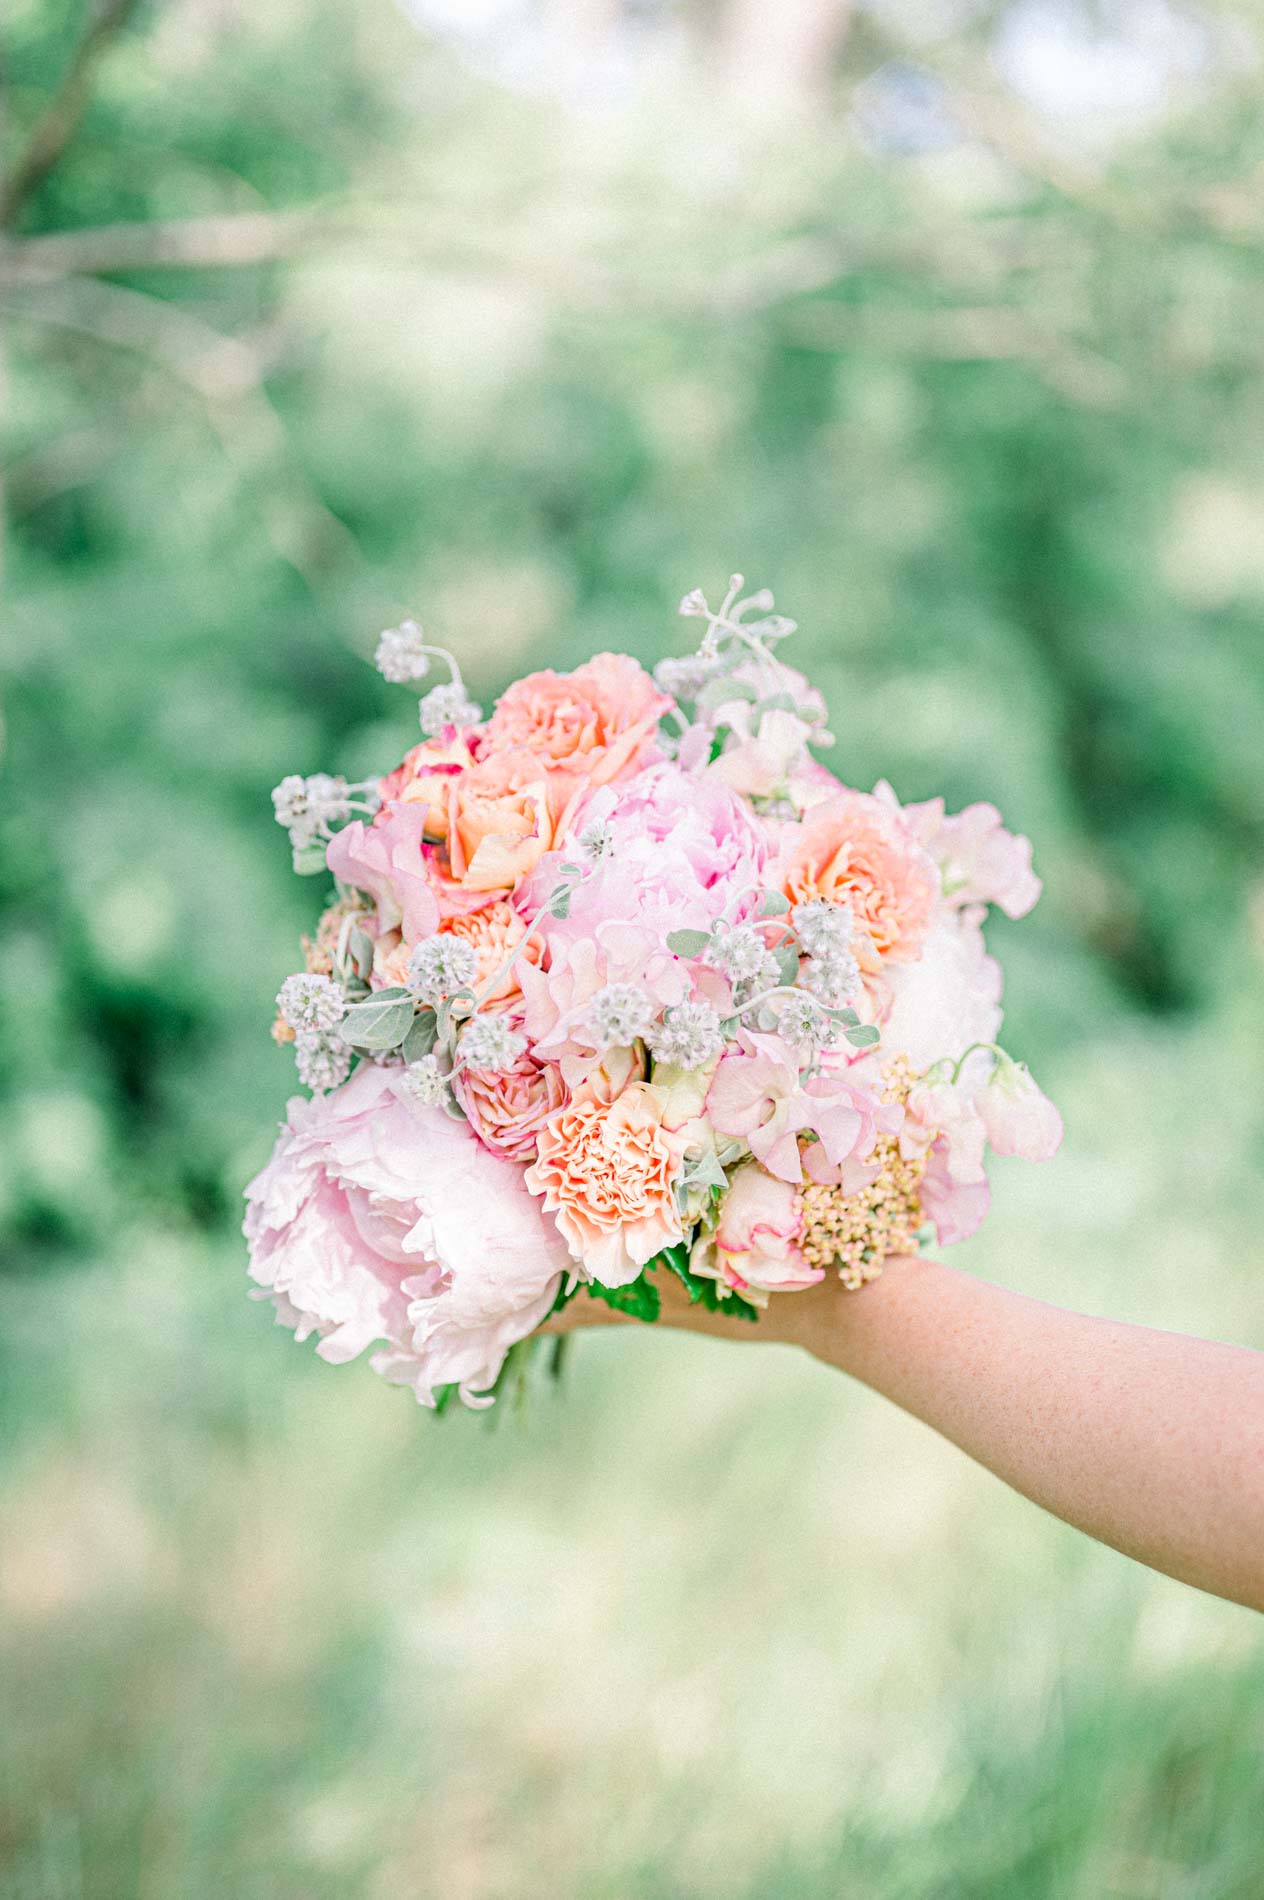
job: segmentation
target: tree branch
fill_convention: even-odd
[[[34,128],[26,147],[0,188],[0,228],[13,230],[27,199],[57,165],[75,132],[89,102],[92,76],[101,56],[135,11],[137,0],[106,0],[81,38],[61,84]]]

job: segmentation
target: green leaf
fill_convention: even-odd
[[[779,891],[770,889],[763,892],[759,915],[761,919],[785,915],[791,908],[789,900]]]
[[[367,981],[373,968],[374,946],[373,941],[364,930],[356,926],[350,931],[347,946],[347,955],[351,968],[357,976]]]
[[[796,982],[799,972],[799,952],[794,944],[781,944],[772,953],[777,963],[780,975],[782,985],[791,986]]]
[[[673,931],[667,936],[667,946],[675,955],[690,959],[694,959],[700,956],[710,943],[710,934],[697,929],[686,928]]]
[[[344,1039],[353,1047],[371,1053],[378,1053],[395,1049],[406,1039],[413,1025],[415,1013],[414,999],[404,990],[388,989],[377,992],[365,1000],[350,1007],[339,1026]]]
[[[725,1313],[734,1318],[758,1322],[759,1310],[736,1294],[723,1292],[716,1281],[708,1277],[694,1274],[689,1267],[689,1249],[680,1243],[663,1251],[650,1262],[646,1271],[651,1271],[661,1265],[673,1273],[685,1287],[692,1304],[701,1304],[709,1311]]]
[[[299,876],[309,876],[319,874],[326,870],[325,849],[324,843],[294,851],[292,858],[293,871]]]
[[[434,1401],[434,1411],[437,1416],[442,1416],[459,1394],[459,1385],[455,1383],[449,1383],[435,1388],[433,1393]]]
[[[437,1022],[434,1010],[427,1008],[418,1012],[401,1045],[402,1053],[407,1063],[415,1062],[432,1052],[437,1037]]]
[[[700,711],[710,714],[722,706],[739,699],[753,704],[757,698],[756,689],[748,682],[726,673],[718,675],[707,681],[699,693],[695,702]]]
[[[601,1300],[615,1310],[623,1312],[642,1321],[653,1322],[659,1318],[660,1298],[658,1287],[646,1277],[646,1269],[635,1280],[621,1287],[608,1288],[595,1281],[587,1283],[586,1289],[590,1297]]]
[[[880,1030],[872,1025],[863,1025],[850,1029],[846,1033],[846,1039],[854,1046],[863,1048],[873,1046],[880,1041]]]

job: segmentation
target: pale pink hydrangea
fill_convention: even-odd
[[[386,1345],[372,1363],[390,1379],[411,1385],[420,1401],[429,1404],[435,1387],[456,1382],[472,1395],[492,1385],[509,1346],[535,1329],[551,1307],[568,1261],[566,1245],[524,1185],[520,1167],[489,1152],[466,1124],[409,1099],[399,1082],[401,1071],[365,1064],[342,1087],[309,1102],[295,1098],[270,1162],[247,1190],[251,1275],[275,1302],[279,1319],[303,1338],[318,1334],[320,1356],[339,1364],[379,1341]]]

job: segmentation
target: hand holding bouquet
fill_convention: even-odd
[[[398,683],[424,678],[438,661],[451,675],[420,699],[421,741],[380,781],[287,777],[273,796],[299,871],[332,874],[335,888],[298,972],[282,985],[273,1035],[292,1046],[311,1099],[295,1097],[271,1160],[247,1191],[251,1273],[283,1321],[335,1363],[376,1345],[372,1366],[429,1405],[490,1403],[515,1349],[567,1300],[591,1297],[649,1321],[668,1274],[696,1301],[741,1320],[836,1273],[852,1288],[877,1276],[887,1256],[969,1236],[988,1210],[985,1150],[1047,1158],[1060,1140],[1061,1119],[1026,1071],[999,1048],[1001,972],[983,946],[987,905],[1021,917],[1040,895],[1027,841],[1006,832],[991,805],[946,816],[942,800],[902,807],[886,783],[867,793],[844,786],[812,754],[831,743],[822,697],[777,655],[793,624],[735,577],[716,611],[695,591],[680,610],[706,627],[696,654],[659,663],[652,678],[630,657],[603,653],[568,675],[539,671],[512,685],[485,721],[450,658],[409,621],[381,636],[378,668]]]

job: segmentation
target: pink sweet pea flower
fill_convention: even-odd
[[[751,1160],[736,1169],[721,1203],[720,1216],[714,1235],[696,1242],[691,1263],[694,1269],[762,1305],[772,1291],[799,1290],[824,1279],[824,1270],[810,1266],[797,1245],[802,1232],[802,1201],[797,1189]]]
[[[1041,895],[1042,883],[1032,870],[1032,847],[1029,838],[1005,830],[1000,812],[990,803],[978,802],[953,815],[945,815],[945,801],[940,798],[901,808],[890,785],[884,781],[875,788],[875,795],[902,814],[904,820],[940,868],[943,902],[952,908],[996,904],[1013,920],[1028,914]]]
[[[843,1073],[821,1074],[803,1083],[795,1053],[780,1037],[743,1031],[740,1039],[744,1054],[726,1054],[719,1063],[707,1097],[707,1111],[716,1131],[744,1141],[767,1170],[787,1182],[800,1183],[805,1171],[816,1181],[833,1183],[853,1192],[871,1177],[861,1164],[871,1151],[879,1129],[897,1130],[903,1115],[898,1106],[883,1104]],[[801,1155],[799,1137],[807,1132],[818,1137]]]
[[[368,826],[357,820],[342,828],[328,844],[325,863],[336,879],[371,896],[376,906],[379,933],[400,928],[409,944],[433,932],[439,924],[440,906],[428,864],[431,850],[425,839],[426,805],[395,803],[383,809]]]
[[[1050,1159],[1058,1150],[1063,1134],[1062,1117],[1054,1104],[1044,1095],[1025,1065],[1001,1054],[987,1083],[975,1092],[974,1101],[994,1151],[1003,1155],[1016,1155],[1036,1162]]]

